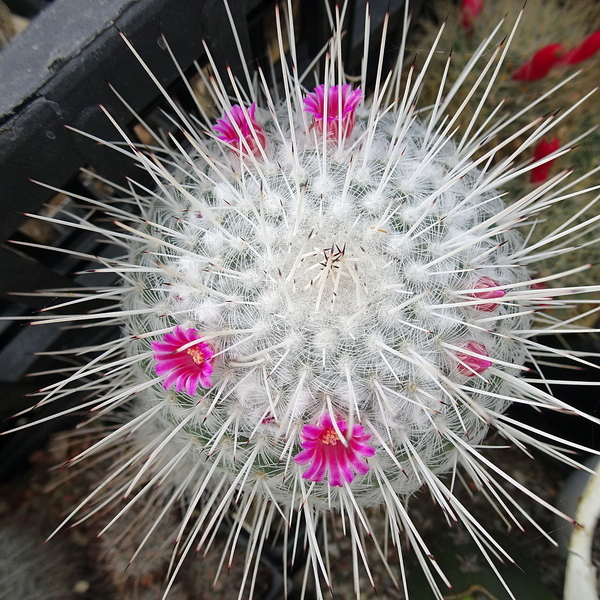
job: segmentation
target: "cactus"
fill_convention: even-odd
[[[79,222],[76,226],[102,235],[124,248],[121,259],[104,259],[102,269],[121,275],[123,285],[99,291],[114,304],[102,312],[69,316],[40,315],[39,322],[121,323],[122,338],[90,351],[90,362],[47,390],[46,402],[78,388],[97,393],[96,414],[114,412],[123,425],[71,461],[72,465],[105,451],[116,457],[113,468],[86,501],[92,515],[124,496],[127,503],[108,526],[145,502],[164,505],[162,513],[146,523],[150,538],[174,505],[184,503],[165,598],[189,552],[207,551],[222,520],[231,515],[233,524],[222,562],[230,562],[243,527],[250,531],[241,593],[253,591],[261,547],[283,521],[282,536],[298,550],[307,546],[307,572],[313,573],[319,598],[322,584],[332,587],[327,550],[317,534],[319,525],[327,533],[328,514],[341,514],[352,548],[355,590],[359,598],[361,563],[371,578],[364,534],[371,533],[368,508],[382,506],[400,561],[399,587],[410,597],[402,560],[403,538],[409,542],[437,597],[443,598],[437,578],[451,585],[412,520],[406,501],[421,488],[427,488],[450,522],[459,523],[473,537],[486,559],[510,558],[452,492],[457,478],[465,476],[516,524],[520,518],[539,528],[500,483],[507,482],[533,497],[526,487],[502,471],[479,448],[491,427],[518,448],[534,447],[574,466],[569,450],[582,448],[516,422],[504,412],[513,401],[546,410],[581,414],[533,383],[539,363],[558,355],[582,367],[590,364],[584,356],[544,345],[542,336],[586,329],[560,320],[545,309],[576,303],[599,286],[563,287],[560,279],[588,268],[586,264],[539,278],[533,270],[538,260],[572,254],[571,240],[595,228],[593,217],[580,226],[567,219],[534,244],[529,233],[540,213],[581,193],[561,174],[507,204],[501,190],[537,165],[515,166],[563,117],[533,123],[526,141],[501,158],[513,142],[500,115],[458,127],[465,113],[445,110],[455,92],[445,93],[443,77],[433,106],[426,112],[415,108],[426,75],[411,73],[404,88],[400,65],[386,78],[379,65],[365,64],[357,85],[350,85],[342,66],[340,29],[333,31],[320,84],[314,88],[300,80],[293,53],[283,67],[285,93],[280,101],[248,74],[246,88],[234,82],[233,97],[216,75],[213,92],[223,116],[200,127],[179,111],[187,144],[160,142],[163,160],[139,151],[126,137],[131,153],[157,182],[156,192],[132,187],[138,214],[108,203],[101,204],[121,229],[112,232],[95,223]],[[483,40],[479,53],[493,54],[490,75],[498,76],[506,46],[495,46],[495,32]],[[367,98],[364,83],[371,68],[376,72],[374,88]],[[375,551],[385,563],[384,543],[374,537]],[[288,539],[301,519],[307,534]],[[66,520],[85,509],[82,502]],[[61,307],[81,302],[67,298]],[[426,62],[436,55],[434,42]]]

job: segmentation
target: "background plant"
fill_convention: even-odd
[[[599,84],[600,58],[600,10],[596,2],[536,0],[528,3],[512,40],[492,93],[484,105],[479,104],[484,88],[480,88],[464,108],[464,121],[474,117],[487,118],[502,101],[501,112],[512,120],[511,131],[517,131],[535,118],[560,116]],[[413,31],[410,42],[412,56],[420,63],[424,52],[436,38],[440,22],[446,20],[445,33],[429,66],[430,72],[441,78],[446,68],[447,58],[452,55],[446,78],[454,83],[475,56],[476,62],[450,106],[457,107],[463,102],[469,90],[488,66],[489,53],[477,54],[478,46],[490,23],[500,22],[505,16],[518,14],[521,8],[519,0],[503,0],[499,2],[466,0],[462,2],[437,2],[431,7],[434,14],[421,19]],[[600,141],[597,125],[600,97],[595,93],[577,110],[565,116],[557,126],[525,154],[534,162],[561,148],[577,145],[577,150],[533,169],[530,174],[512,181],[507,188],[515,197],[528,191],[562,169],[574,168],[574,176],[582,179],[575,187],[581,189],[599,184],[598,169],[600,161],[596,150]],[[531,240],[535,242],[554,231],[565,218],[565,212],[571,215],[585,208],[590,198],[576,195],[562,203],[547,206],[532,233]],[[578,259],[568,254],[549,261],[541,261],[535,267],[541,275],[573,267]],[[582,230],[576,244],[585,246],[589,262],[596,264],[599,258],[595,232]],[[566,281],[572,285],[584,285],[597,280],[597,270],[572,274]],[[434,103],[437,90],[426,85],[421,96],[425,104]],[[502,152],[506,155],[526,139],[526,132]],[[598,207],[590,206],[577,222],[598,214]],[[507,19],[501,28],[503,34],[508,35],[512,26]],[[572,308],[567,315],[574,316],[578,311]],[[589,319],[585,323],[592,325],[595,319]]]

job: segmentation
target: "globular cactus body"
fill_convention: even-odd
[[[296,114],[296,146],[266,112],[263,116],[266,160],[231,154],[219,169],[194,156],[195,168],[181,177],[186,196],[157,198],[146,207],[144,238],[132,248],[129,262],[143,266],[132,276],[137,284],[124,297],[124,309],[130,313],[126,331],[142,339],[129,350],[132,357],[147,354],[139,370],[140,381],[150,381],[156,377],[150,344],[157,332],[176,327],[195,330],[194,339],[181,338],[180,347],[198,338],[213,349],[211,390],[180,391],[173,406],[161,414],[165,431],[176,430],[171,443],[185,446],[191,438],[198,440],[198,459],[204,453],[207,467],[216,460],[218,473],[223,471],[285,504],[301,496],[297,479],[304,469],[294,463],[304,427],[323,417],[365,425],[376,453],[368,461],[398,494],[412,493],[421,485],[420,468],[443,472],[457,461],[452,441],[444,431],[479,444],[489,425],[482,417],[487,409],[503,412],[509,382],[525,361],[525,349],[512,335],[530,327],[531,316],[510,298],[529,281],[528,270],[513,259],[525,248],[522,236],[512,229],[512,216],[495,190],[478,191],[476,182],[481,172],[470,167],[460,180],[453,169],[460,159],[454,142],[433,136],[424,145],[425,126],[415,123],[399,140],[394,117],[382,118],[368,136],[368,115],[358,118],[352,134],[341,147],[323,149],[303,114]],[[364,505],[378,505],[384,500],[375,473],[348,483],[354,497]],[[144,390],[139,401],[148,411],[162,404],[173,377]],[[316,480],[311,494],[324,509],[337,493],[324,475]],[[471,363],[479,355],[490,357],[480,377]],[[498,300],[484,298],[487,287],[500,293]],[[157,254],[164,268],[157,277],[155,270]],[[416,467],[411,453],[416,452],[422,467]],[[195,370],[187,349],[181,353]],[[434,149],[426,169],[422,161]],[[285,113],[275,117],[285,124]]]

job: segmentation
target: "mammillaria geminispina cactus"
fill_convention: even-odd
[[[146,499],[185,506],[175,545],[169,588],[188,553],[209,547],[211,538],[233,506],[233,525],[224,560],[230,559],[244,523],[250,523],[246,575],[253,589],[254,559],[281,519],[286,542],[291,526],[303,521],[306,531],[293,542],[308,549],[307,567],[318,582],[331,586],[326,547],[315,533],[330,513],[342,515],[352,543],[356,593],[360,594],[358,563],[368,565],[363,532],[371,532],[367,508],[384,506],[391,541],[399,548],[408,539],[438,598],[442,596],[433,574],[448,582],[411,518],[406,499],[425,486],[451,522],[460,522],[486,556],[508,556],[452,493],[456,473],[461,470],[509,516],[520,511],[516,500],[500,484],[504,480],[530,496],[527,488],[500,470],[479,448],[491,427],[518,447],[529,444],[573,465],[560,440],[531,430],[503,414],[513,400],[549,411],[577,412],[531,381],[540,361],[554,354],[587,366],[587,358],[544,345],[542,335],[579,330],[574,322],[563,323],[548,311],[598,287],[552,287],[565,273],[536,277],[535,261],[572,252],[569,240],[595,224],[565,224],[535,244],[527,245],[530,230],[542,210],[571,196],[564,172],[506,204],[502,187],[537,166],[518,164],[561,118],[537,120],[526,126],[527,138],[508,158],[496,159],[514,140],[501,137],[506,122],[499,118],[462,123],[463,111],[445,112],[459,87],[437,81],[437,101],[424,112],[415,108],[426,74],[410,72],[404,88],[400,65],[390,75],[364,61],[361,76],[348,81],[339,53],[341,31],[335,30],[318,86],[300,79],[293,51],[283,65],[284,95],[277,101],[260,75],[243,89],[233,80],[233,95],[216,75],[213,93],[220,103],[221,119],[199,127],[180,113],[186,141],[165,149],[164,163],[131,147],[140,164],[157,180],[157,191],[134,196],[139,215],[105,205],[123,231],[108,236],[127,247],[125,255],[102,268],[122,275],[123,284],[111,291],[116,306],[84,317],[122,323],[123,337],[97,351],[93,360],[48,390],[49,399],[69,388],[97,391],[97,412],[117,411],[122,425],[71,462],[104,452],[116,454],[115,467],[86,501],[92,512],[125,496],[124,511],[133,510]],[[494,43],[494,33],[483,41],[478,53],[489,52],[490,90],[509,46]],[[83,318],[42,316],[41,321],[59,322]],[[76,225],[103,234],[102,226],[84,222]],[[365,89],[369,71],[375,71],[374,89]],[[397,583],[410,596],[404,576]],[[106,374],[91,385],[88,377]],[[378,539],[372,539],[384,561]]]

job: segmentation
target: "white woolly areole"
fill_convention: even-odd
[[[369,131],[367,116],[358,115],[355,130],[342,147],[326,153],[314,130],[305,131],[302,115],[297,115],[296,146],[291,142],[286,107],[274,114],[256,111],[265,131],[267,159],[238,156],[209,142],[210,162],[197,155],[181,181],[190,196],[178,192],[150,200],[146,209],[147,233],[164,241],[161,247],[142,241],[129,254],[133,264],[158,266],[155,273],[133,273],[143,291],[130,291],[123,309],[144,312],[130,317],[129,334],[168,331],[177,324],[196,328],[216,352],[212,387],[191,398],[184,392],[158,415],[175,448],[196,440],[207,469],[218,459],[218,472],[229,472],[240,488],[264,480],[268,496],[288,506],[300,492],[297,480],[303,469],[292,461],[299,450],[301,428],[329,411],[335,418],[363,424],[377,453],[368,462],[382,470],[397,494],[410,494],[423,483],[415,454],[426,468],[439,474],[456,463],[453,435],[475,445],[487,434],[486,411],[502,412],[506,407],[504,374],[515,375],[526,358],[523,344],[511,339],[510,332],[530,328],[530,318],[514,301],[499,299],[500,307],[483,314],[468,291],[484,275],[507,287],[530,280],[526,268],[513,263],[511,256],[525,246],[522,237],[496,216],[506,207],[496,191],[477,192],[479,171],[474,168],[449,186],[448,174],[456,164],[455,143],[430,135],[424,148],[425,126],[414,120],[399,145],[393,143],[398,126],[392,110]],[[480,376],[467,376],[459,371],[456,350],[473,341],[484,345],[493,364]],[[349,484],[359,505],[376,505],[384,500],[373,470]],[[336,506],[338,491],[324,480],[313,485],[311,496],[316,506]],[[141,411],[163,403],[168,393],[158,382],[140,393]],[[156,379],[150,359],[139,370],[139,378]],[[152,335],[130,348],[131,353],[149,351]],[[492,317],[479,327],[468,326],[483,316]]]

